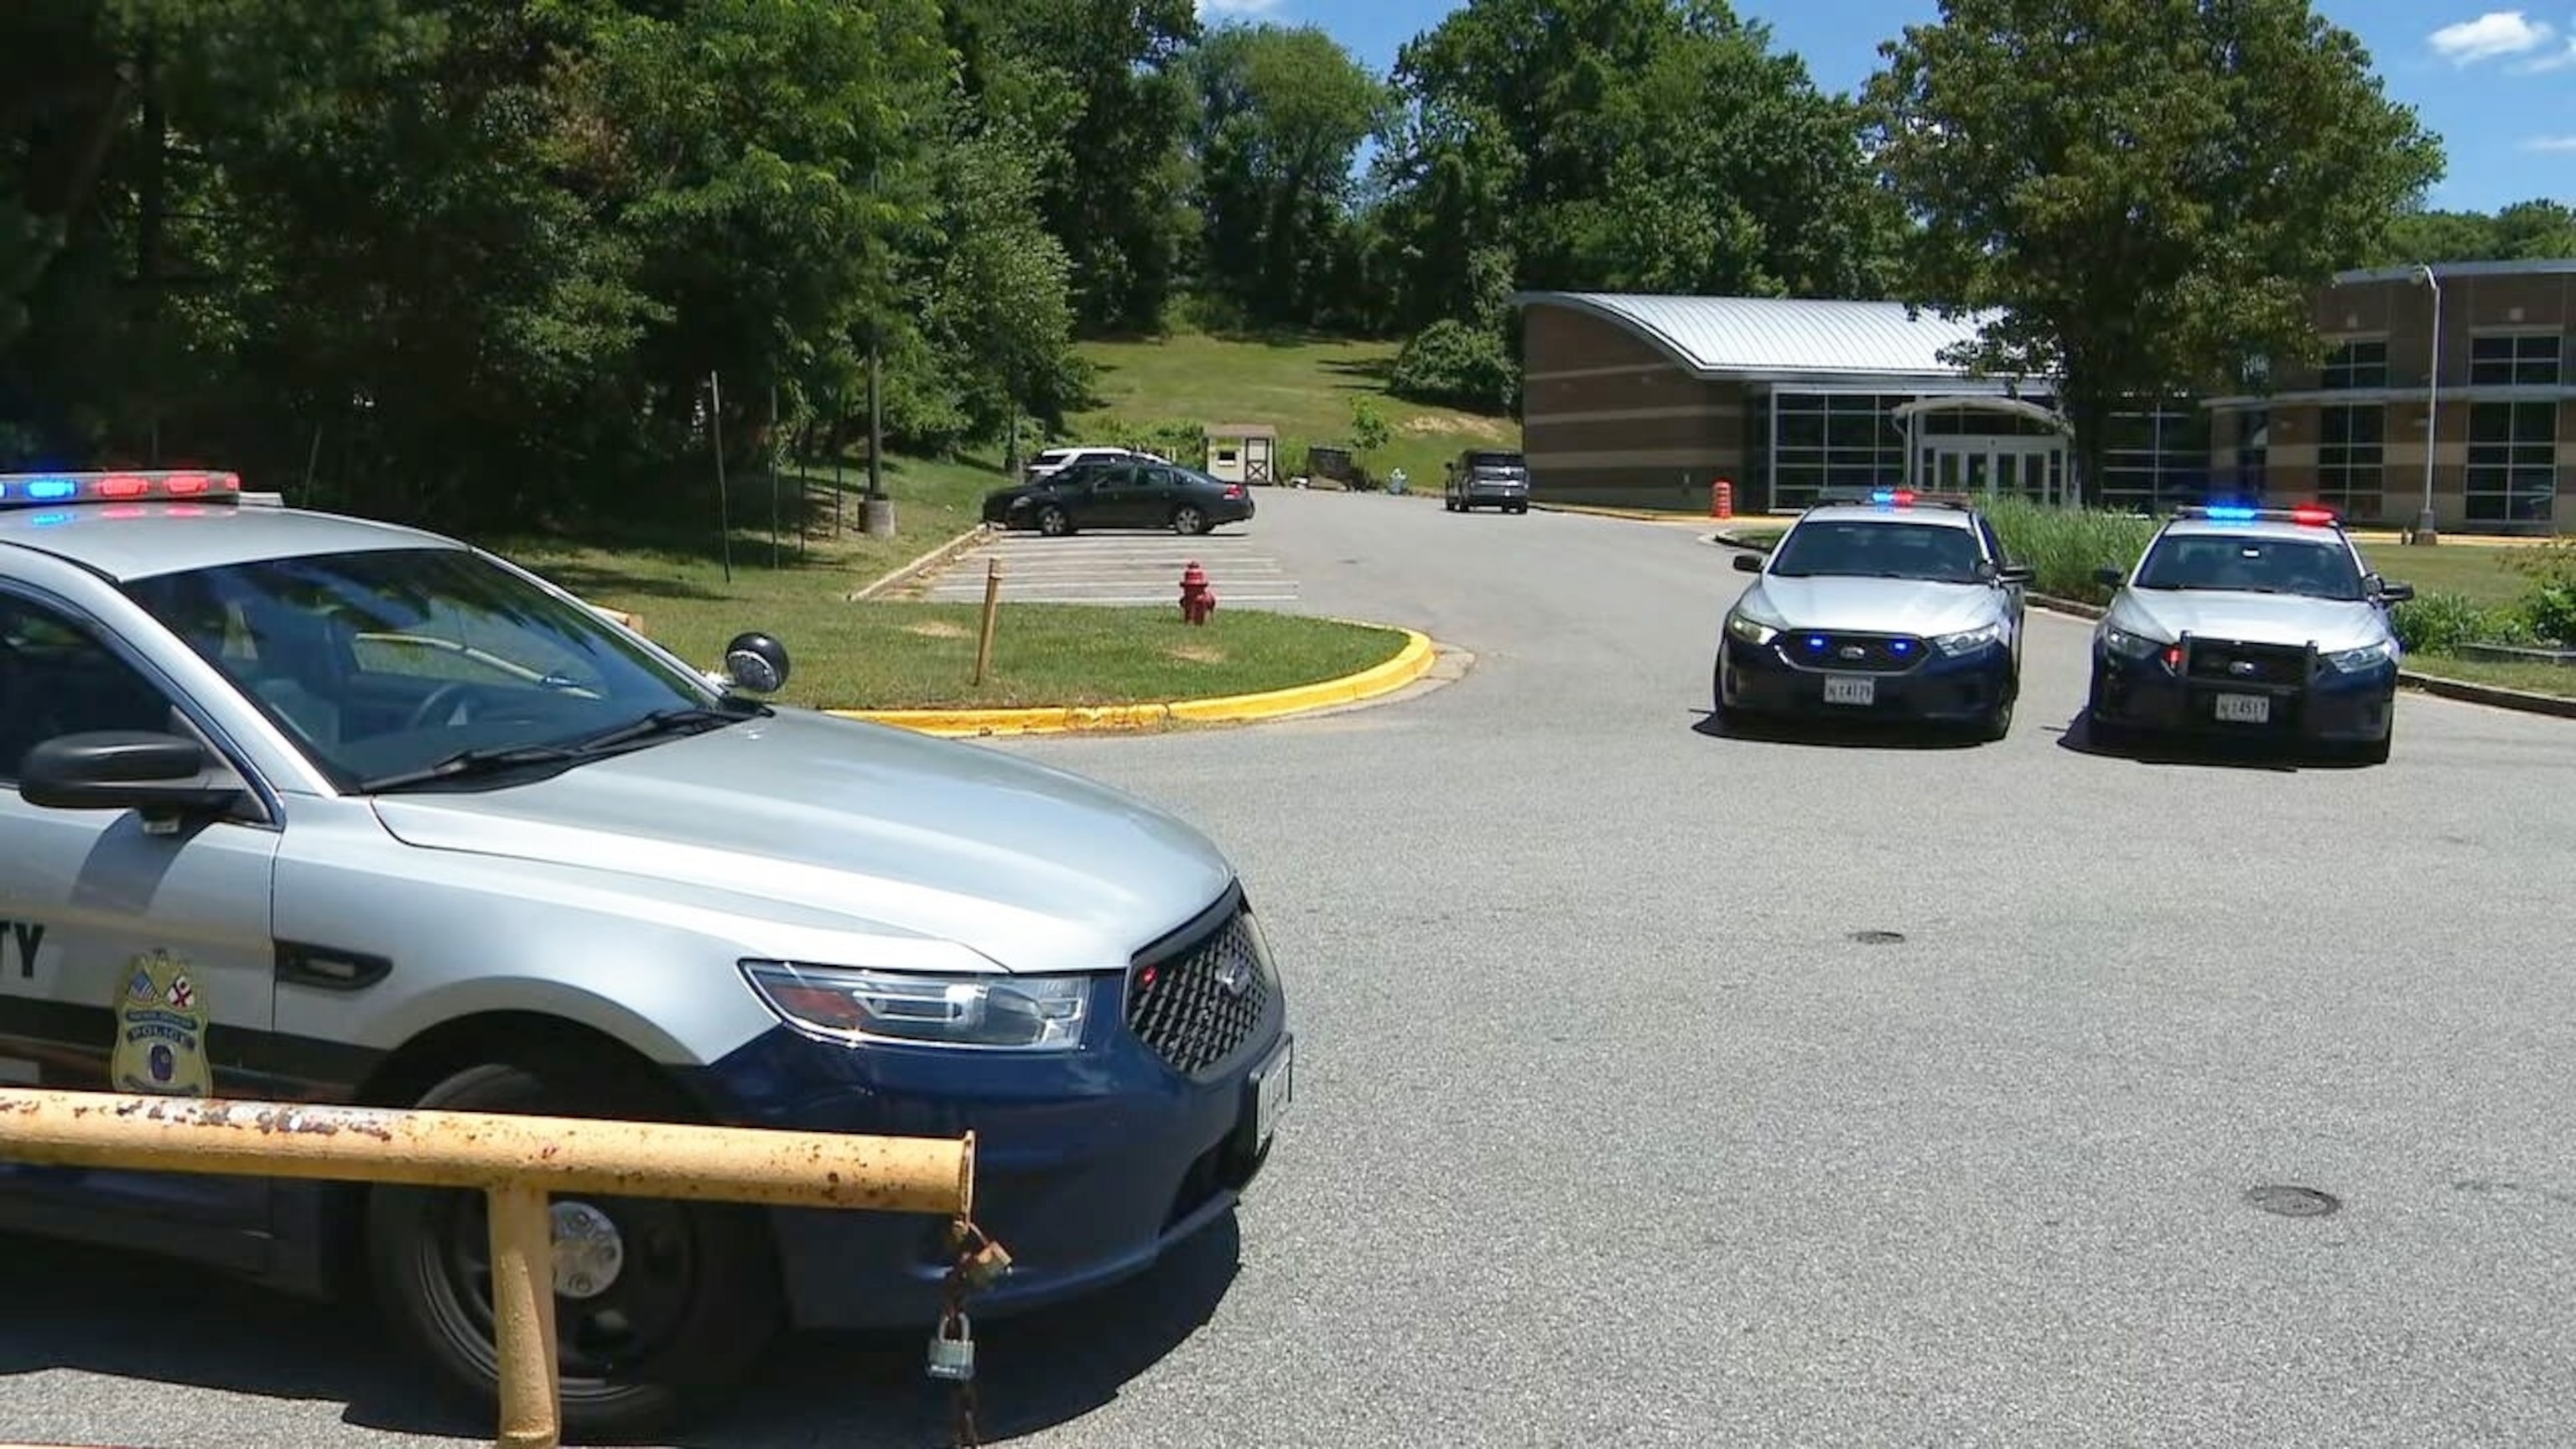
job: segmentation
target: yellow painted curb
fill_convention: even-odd
[[[1253,694],[1100,706],[1060,706],[1007,709],[824,711],[838,717],[888,724],[945,737],[1155,730],[1176,722],[1225,723],[1269,719],[1368,700],[1410,685],[1430,670],[1438,652],[1427,635],[1410,629],[1397,629],[1407,641],[1393,657],[1368,669],[1334,679]],[[1383,630],[1390,626],[1341,620]]]

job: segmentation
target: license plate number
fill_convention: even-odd
[[[2222,722],[2260,724],[2269,722],[2269,697],[2257,695],[2218,695],[2215,700],[2215,717]]]
[[[1826,703],[1868,706],[1874,703],[1875,691],[1875,680],[1865,676],[1830,675],[1824,680],[1823,697]]]
[[[1254,1143],[1256,1150],[1271,1139],[1281,1116],[1293,1100],[1293,1041],[1283,1042],[1278,1052],[1257,1074],[1254,1084]]]

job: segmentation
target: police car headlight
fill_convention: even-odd
[[[1736,637],[1748,643],[1758,646],[1766,644],[1780,632],[1777,627],[1764,623],[1740,611],[1729,615],[1726,621],[1727,630]]]
[[[2383,640],[2366,646],[2336,652],[2326,656],[2331,666],[2339,672],[2356,673],[2374,669],[2397,657],[2397,646],[2394,640]]]
[[[752,986],[781,1018],[808,1030],[853,1041],[879,1041],[1019,1051],[1071,1051],[1082,1043],[1093,981],[1091,976],[938,975],[750,960],[741,967]]]
[[[2166,646],[2163,642],[2147,636],[2118,628],[2105,626],[2100,635],[2103,645],[2109,652],[2131,658],[2147,658]]]
[[[1997,623],[1991,623],[1973,629],[1937,636],[1932,641],[1945,653],[1952,656],[1967,655],[1992,645],[2002,638],[2002,626]]]

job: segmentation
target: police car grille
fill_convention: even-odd
[[[1270,991],[1240,910],[1208,936],[1183,950],[1133,969],[1129,979],[1127,1021],[1134,1034],[1176,1071],[1191,1076],[1227,1059],[1250,1038],[1262,1022]]]
[[[1783,636],[1780,644],[1798,661],[1811,667],[1846,671],[1895,672],[1913,668],[1923,658],[1927,648],[1921,640],[1910,637],[1813,633],[1793,633]]]
[[[2295,685],[2305,681],[2309,665],[2308,654],[2304,647],[2196,640],[2189,659],[2190,676],[2195,680],[2217,683]]]

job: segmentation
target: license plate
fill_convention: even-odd
[[[1254,1146],[1256,1151],[1271,1139],[1281,1116],[1293,1100],[1293,1039],[1284,1041],[1269,1062],[1256,1071],[1253,1081],[1254,1109]]]
[[[2259,724],[2268,723],[2270,700],[2266,695],[2218,695],[2215,700],[2215,718],[2223,722]]]
[[[1875,679],[1865,676],[1829,675],[1824,679],[1823,696],[1826,703],[1868,706],[1874,703],[1875,691]]]

